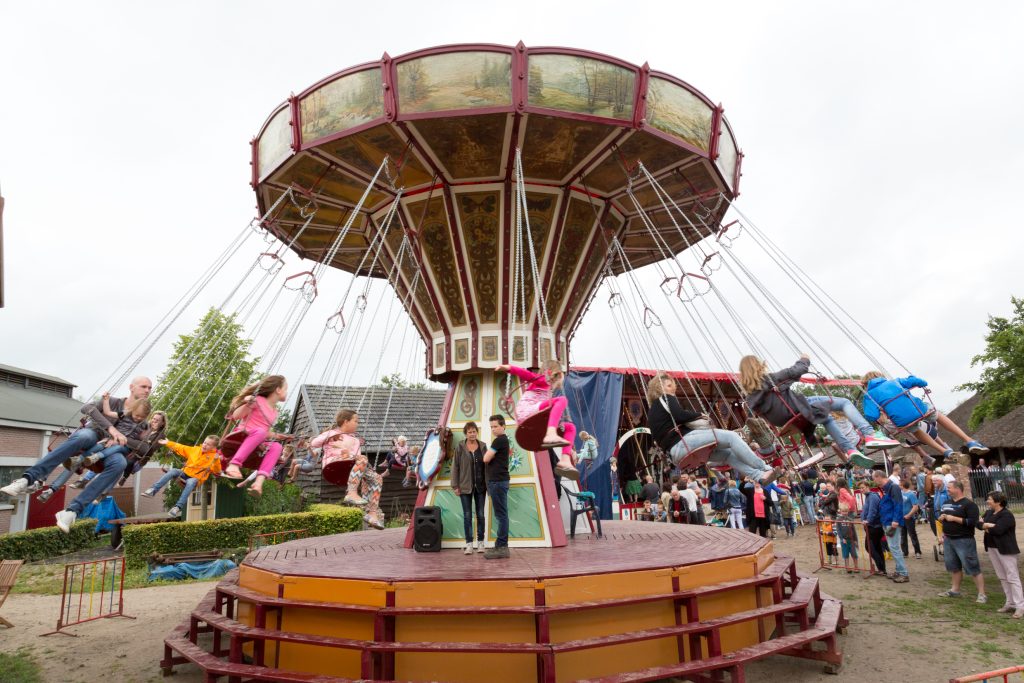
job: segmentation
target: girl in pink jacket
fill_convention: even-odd
[[[573,464],[573,451],[572,446],[576,433],[576,426],[571,422],[562,420],[567,407],[567,398],[563,395],[553,396],[552,392],[562,388],[564,380],[564,373],[558,360],[547,360],[542,365],[542,374],[537,374],[513,365],[501,365],[496,369],[507,372],[520,379],[521,396],[515,407],[516,423],[521,423],[527,418],[542,410],[550,408],[546,434],[541,449],[561,448],[561,454],[554,469],[556,475],[575,480],[579,478],[579,474]],[[557,430],[561,422],[564,428],[564,438],[560,437]]]
[[[368,459],[361,452],[361,441],[356,434],[359,422],[359,415],[354,410],[342,409],[337,412],[335,426],[312,439],[310,447],[324,449],[324,462],[329,456],[354,461],[347,483],[347,490],[343,503],[347,505],[365,508],[364,522],[378,529],[384,529],[382,516],[379,509],[379,505],[382,483],[380,475],[369,466]]]

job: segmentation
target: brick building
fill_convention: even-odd
[[[0,486],[6,485],[18,477],[51,447],[60,443],[65,432],[79,427],[81,402],[72,397],[76,385],[67,380],[16,367],[0,364]],[[63,508],[67,495],[78,493],[75,489],[64,489],[44,504],[38,502],[35,495],[15,501],[0,493],[0,534],[53,525],[55,513]],[[152,484],[160,475],[159,467],[149,466],[141,472],[142,477],[135,477],[124,487],[116,487],[112,493],[119,507],[127,514],[133,514],[141,504],[140,514],[159,511],[162,501],[138,497],[139,486]],[[49,479],[55,478],[60,472],[56,470]]]

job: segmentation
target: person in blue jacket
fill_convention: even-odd
[[[895,571],[891,577],[895,583],[905,583],[909,581],[909,575],[901,548],[902,527],[906,524],[903,515],[903,498],[901,486],[890,479],[883,470],[873,470],[873,478],[876,486],[882,489],[883,494],[881,498],[879,507],[880,519],[883,531],[889,551],[895,563]]]
[[[882,373],[872,370],[863,375],[864,394],[862,408],[863,415],[870,422],[880,422],[884,418],[902,432],[909,425],[915,425],[913,429],[907,430],[906,435],[940,452],[947,458],[955,453],[952,448],[931,435],[929,426],[936,423],[962,440],[971,454],[981,456],[990,451],[978,441],[973,439],[948,417],[909,392],[914,388],[924,388],[928,386],[927,380],[912,375],[904,378],[888,379]]]
[[[867,537],[866,541],[870,556],[875,566],[875,572],[886,575],[885,557],[882,548],[882,540],[884,536],[880,515],[880,494],[872,489],[870,480],[861,480],[860,486],[863,497],[863,506],[861,512],[861,521],[865,523]],[[868,573],[866,578],[874,574]]]

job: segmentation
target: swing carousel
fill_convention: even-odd
[[[537,366],[552,358],[566,365],[574,333],[588,308],[599,299],[613,309],[618,333],[634,366],[686,368],[687,353],[671,338],[659,346],[642,342],[664,328],[649,291],[638,283],[633,271],[648,264],[662,271],[661,292],[687,313],[715,289],[711,275],[723,266],[742,268],[725,253],[749,222],[727,216],[739,191],[742,155],[721,107],[677,77],[604,55],[566,48],[513,46],[445,45],[340,71],[291,97],[271,114],[252,143],[252,182],[262,216],[250,226],[267,240],[252,267],[262,278],[237,308],[262,329],[267,318],[256,308],[291,252],[313,265],[283,278],[282,289],[294,291],[294,303],[271,338],[263,369],[278,367],[329,272],[343,271],[354,276],[325,324],[313,354],[330,347],[321,379],[347,375],[355,363],[382,363],[372,352],[357,353],[361,321],[377,307],[367,294],[373,280],[388,282],[422,342],[426,377],[450,385],[442,416],[422,451],[418,504],[441,508],[443,548],[461,547],[462,512],[445,458],[472,420],[489,442],[488,416],[509,411],[516,392],[498,365]],[[543,427],[510,417],[510,560],[492,562],[453,551],[415,553],[411,527],[304,539],[254,552],[166,640],[163,670],[192,661],[212,680],[481,680],[507,681],[654,680],[677,676],[697,680],[743,680],[745,663],[776,654],[842,664],[835,635],[845,624],[841,605],[764,539],[741,530],[613,521],[565,535],[578,491],[569,481],[559,496],[548,454],[539,450]],[[342,485],[349,471],[342,462],[324,462],[320,476]],[[693,469],[705,465],[713,445],[687,454],[682,466]],[[683,327],[713,337],[702,319]],[[706,410],[702,391],[688,396]],[[493,518],[488,514],[486,533],[493,540]]]

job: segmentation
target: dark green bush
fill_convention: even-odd
[[[147,557],[152,553],[181,553],[231,549],[248,546],[251,535],[306,528],[308,536],[322,536],[362,529],[362,514],[360,510],[320,504],[317,510],[309,512],[190,522],[171,522],[125,526],[123,533],[127,563],[130,568],[145,566]]]
[[[46,559],[77,551],[89,546],[95,537],[96,520],[84,519],[76,522],[73,526],[70,533],[66,534],[55,526],[8,534],[0,536],[0,559],[7,559],[31,561]]]

